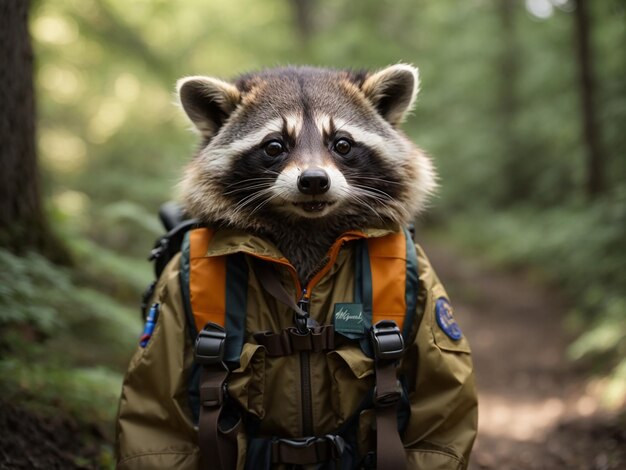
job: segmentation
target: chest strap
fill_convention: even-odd
[[[295,327],[286,328],[281,333],[275,333],[268,331],[258,332],[253,335],[256,342],[266,348],[266,354],[271,357],[286,356],[303,351],[316,352],[330,351],[335,349],[335,338],[333,325],[316,326],[310,329],[304,334],[300,333]]]
[[[397,377],[397,365],[404,352],[404,341],[400,330],[393,320],[381,320],[371,328],[369,338],[375,361],[375,384],[373,400],[376,419],[376,467],[380,470],[394,470],[406,468],[406,455],[398,429],[398,408],[402,395],[402,389]],[[307,465],[341,458],[343,439],[337,436],[332,440],[326,438],[278,439],[272,442],[271,455],[272,463]],[[315,350],[320,351],[334,348],[334,328],[330,326],[313,328],[305,335],[299,334],[296,328],[288,328],[277,334],[269,332],[261,332],[254,335],[255,340],[267,349],[267,354],[271,356],[282,356],[305,350]]]

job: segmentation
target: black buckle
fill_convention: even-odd
[[[309,316],[304,316],[297,312],[294,312],[294,322],[296,326],[295,328],[289,328],[289,330],[300,336],[306,336],[310,334],[312,330],[320,326],[318,322],[314,319]]]
[[[376,360],[396,360],[400,358],[404,351],[404,341],[400,330],[394,321],[390,320],[381,320],[371,327],[370,333],[370,337]]]
[[[303,315],[300,313],[296,311],[295,313],[294,311],[294,324],[296,325],[296,329],[298,333],[302,335],[306,335],[309,331],[307,326],[308,320],[309,319],[308,315]]]
[[[197,335],[195,349],[195,359],[198,364],[207,365],[217,364],[223,362],[225,347],[226,333],[223,327],[215,323],[209,322],[205,326]]]
[[[294,323],[299,334],[306,335],[309,331],[310,324],[312,320],[309,315],[309,300],[304,297],[299,300],[297,305],[300,309],[300,311],[296,310],[294,312]]]
[[[341,436],[337,435],[327,434],[324,438],[331,443],[331,451],[333,459],[337,460],[341,458],[345,450],[346,446],[346,442]]]
[[[153,249],[152,249],[148,258],[148,261],[152,261],[159,258],[163,253],[163,252],[167,250],[169,244],[169,240],[167,237],[163,237],[158,239]]]
[[[287,438],[281,438],[277,439],[277,442],[288,445],[288,446],[296,448],[304,448],[314,444],[319,438],[312,436],[311,437],[295,438],[291,439]]]

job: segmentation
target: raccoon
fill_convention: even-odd
[[[309,280],[323,262],[326,252],[338,236],[348,230],[392,227],[409,223],[423,208],[436,186],[436,178],[431,160],[398,128],[414,105],[419,88],[418,70],[410,65],[398,64],[375,72],[299,67],[276,68],[243,75],[230,82],[211,77],[193,76],[179,80],[177,87],[180,104],[202,138],[201,145],[186,169],[180,185],[180,196],[188,214],[216,228],[230,228],[251,232],[272,241],[296,269],[302,282]]]
[[[203,139],[179,186],[186,212],[209,226],[190,228],[194,223],[181,224],[157,245],[178,249],[149,291],[146,304],[151,305],[141,342],[124,381],[118,414],[116,452],[119,470],[151,468],[376,468],[383,470],[403,468],[466,469],[477,426],[477,406],[469,345],[454,318],[448,296],[422,249],[399,227],[412,221],[436,186],[432,163],[398,128],[414,104],[418,89],[417,69],[401,63],[373,73],[303,67],[277,68],[244,75],[230,82],[208,77],[186,77],[178,83],[180,103]]]

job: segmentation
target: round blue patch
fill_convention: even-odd
[[[457,341],[461,339],[463,335],[459,326],[456,322],[453,316],[453,310],[448,300],[444,297],[440,297],[436,303],[436,316],[437,324],[446,335],[453,340]]]

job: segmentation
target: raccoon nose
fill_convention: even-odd
[[[317,195],[322,194],[328,191],[330,187],[330,180],[329,176],[325,170],[317,168],[309,169],[302,172],[298,178],[297,184],[300,192],[309,195]]]

